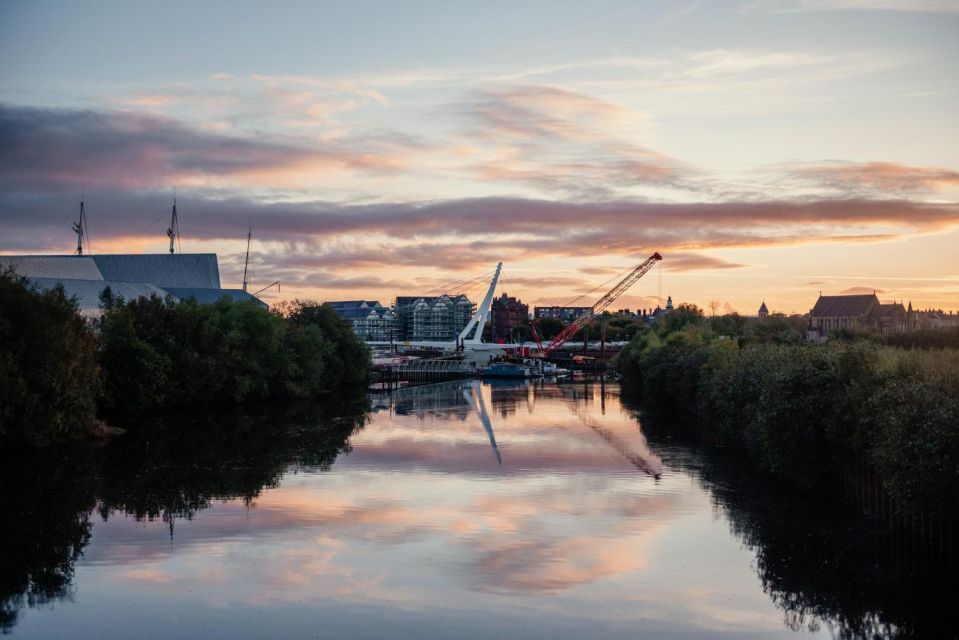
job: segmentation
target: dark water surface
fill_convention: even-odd
[[[250,414],[168,418],[143,424],[105,446],[5,455],[0,516],[0,630],[17,638],[447,638],[949,637],[954,599],[945,580],[914,560],[919,554],[883,527],[765,486],[727,454],[693,443],[675,424],[643,416],[621,402],[619,386],[594,383],[481,384],[469,381],[403,390],[392,397],[339,408],[291,407]]]

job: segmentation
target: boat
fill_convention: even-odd
[[[485,378],[516,379],[527,379],[542,375],[527,365],[510,362],[495,362],[485,367],[481,371],[481,377]]]

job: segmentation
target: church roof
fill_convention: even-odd
[[[763,301],[760,308],[759,309],[758,313],[761,314],[768,314],[768,309],[764,301]]]
[[[853,317],[866,315],[874,305],[878,305],[879,301],[875,294],[868,294],[864,295],[852,295],[820,296],[811,312],[811,316],[828,317]]]
[[[873,314],[879,316],[887,316],[901,314],[905,314],[907,309],[900,303],[887,303],[885,304],[878,304],[873,310]]]

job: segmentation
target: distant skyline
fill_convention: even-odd
[[[247,224],[254,224],[254,289],[280,279],[284,289],[265,298],[269,302],[292,298],[392,300],[505,267],[501,288],[532,306],[567,303],[659,250],[666,259],[615,307],[653,307],[661,296],[753,315],[764,299],[771,311],[806,313],[823,294],[876,292],[880,299],[959,312],[959,0],[747,0],[731,2],[246,3],[3,2],[0,10],[0,253],[69,253],[76,247],[69,223],[84,191],[93,252],[165,252],[167,212],[176,187],[183,251],[219,253],[223,286],[241,285]]]

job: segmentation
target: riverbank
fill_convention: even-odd
[[[726,333],[730,324],[722,318],[706,319],[698,309],[688,307],[678,310],[675,317],[638,336],[621,353],[615,365],[624,378],[624,386],[658,409],[691,412],[716,425],[725,441],[741,448],[759,472],[806,492],[833,495],[851,461],[867,456],[898,512],[951,521],[959,505],[959,350],[949,348],[932,350],[904,349],[863,341],[832,341],[823,345],[805,344],[784,319],[773,319],[764,327],[745,327],[741,334]]]
[[[333,310],[315,303],[299,300],[268,311],[252,302],[234,302],[226,298],[214,304],[200,304],[191,299],[180,302],[154,297],[125,301],[106,290],[101,300],[103,314],[94,321],[80,316],[75,303],[59,287],[40,293],[11,271],[0,273],[0,443],[33,446],[102,434],[105,420],[114,421],[123,417],[198,408],[226,407],[258,402],[316,399],[364,388],[370,365],[369,351],[352,330]]]

